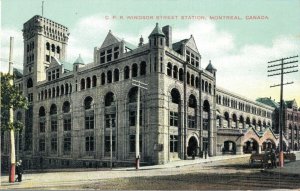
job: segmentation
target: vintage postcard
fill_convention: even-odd
[[[10,190],[20,189],[41,190],[246,190],[300,189],[300,83],[299,66],[300,40],[300,0],[262,0],[212,0],[62,0],[1,0],[1,49],[0,53],[1,91],[1,189]]]

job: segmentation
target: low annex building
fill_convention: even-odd
[[[210,156],[226,154],[239,154],[253,152],[260,152],[268,148],[274,148],[278,140],[272,129],[272,116],[275,108],[246,98],[218,87],[216,80],[217,71],[210,62],[205,68],[201,62],[202,55],[198,49],[193,36],[174,43],[172,39],[172,28],[168,25],[161,28],[157,23],[146,42],[142,36],[137,47],[117,37],[110,30],[102,44],[94,48],[94,59],[92,63],[85,63],[80,56],[73,64],[67,61],[67,46],[69,35],[68,28],[51,20],[37,15],[25,23],[23,28],[24,46],[24,57],[23,74],[14,82],[28,99],[30,105],[28,110],[24,111],[19,110],[15,112],[16,119],[25,122],[25,128],[17,136],[17,156],[23,159],[26,168],[95,167],[106,166],[110,160],[111,144],[114,165],[133,165],[135,158],[135,136],[136,112],[140,112],[140,136],[141,160],[142,164],[163,164],[173,160],[186,159],[194,153],[199,154],[206,150]],[[140,111],[136,111],[137,89],[132,83],[132,78],[148,84],[147,89],[141,91]],[[3,147],[2,152],[3,162],[7,161],[8,155],[8,146],[1,143]]]

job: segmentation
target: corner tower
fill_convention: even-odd
[[[36,15],[26,22],[23,26],[24,50],[24,67],[23,65],[24,78],[26,79],[25,84],[27,84],[27,80],[31,78],[34,86],[37,82],[45,80],[46,76],[45,69],[48,68],[52,58],[54,57],[60,60],[65,60],[66,56],[66,48],[68,40],[69,33],[68,28],[62,25],[43,17]]]

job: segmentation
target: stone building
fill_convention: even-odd
[[[23,30],[24,44],[24,57],[23,76],[15,80],[16,84],[28,99],[30,106],[28,111],[15,111],[16,120],[22,120],[25,124],[25,128],[17,137],[18,144],[17,149],[18,157],[22,158],[26,168],[48,168],[81,166],[90,167],[106,166],[110,160],[111,145],[114,165],[133,165],[135,158],[135,137],[137,89],[132,83],[132,79],[140,81],[147,84],[147,90],[142,90],[140,100],[140,154],[142,164],[163,164],[173,160],[186,159],[195,151],[199,154],[204,151],[208,151],[209,157],[224,154],[239,154],[256,151],[257,152],[277,144],[277,137],[272,130],[272,115],[274,108],[264,104],[256,102],[222,89],[216,86],[216,79],[217,71],[210,62],[206,67],[202,67],[201,56],[193,36],[175,43],[172,40],[172,29],[169,25],[161,28],[157,24],[149,35],[146,43],[142,36],[137,47],[117,37],[110,30],[101,46],[94,47],[94,59],[92,63],[85,63],[80,56],[74,63],[67,62],[67,46],[69,34],[68,28],[41,16],[35,16],[24,24]],[[7,145],[3,145],[2,156],[7,158],[8,152]]]

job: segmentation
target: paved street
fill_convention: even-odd
[[[166,165],[159,165],[148,167],[143,167],[138,172],[132,168],[108,169],[102,169],[77,172],[56,172],[34,173],[25,173],[23,183],[8,184],[8,176],[2,176],[2,189],[57,189],[66,189],[70,190],[79,189],[166,189],[170,190],[179,189],[269,189],[273,188],[294,189],[300,189],[299,177],[300,171],[296,170],[300,165],[300,161],[292,163],[288,163],[284,169],[276,169],[271,172],[262,172],[258,166],[251,168],[249,166],[249,155],[241,157],[239,156],[215,157],[208,159],[201,159],[173,162]],[[280,172],[287,168],[294,169],[295,175],[286,174],[282,175]]]

